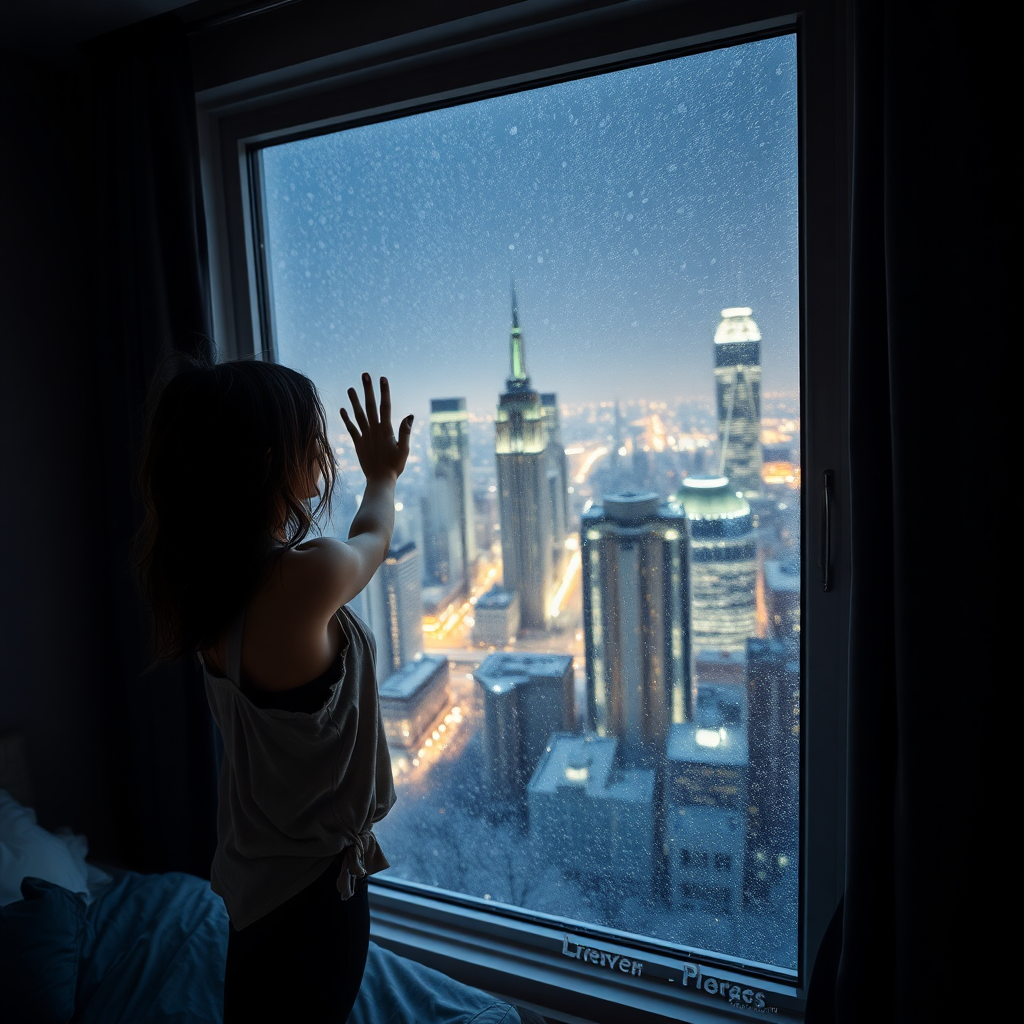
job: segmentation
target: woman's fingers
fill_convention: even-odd
[[[391,400],[389,383],[387,378],[383,376],[380,379],[380,420],[381,424],[390,426],[391,420]]]
[[[341,417],[354,443],[357,444],[362,440],[361,436],[356,427],[352,422],[346,409],[343,406],[340,410]]]
[[[414,417],[410,414],[402,420],[399,430],[398,443],[401,451],[407,453],[409,449],[411,431]]]
[[[413,415],[411,412],[401,423],[398,428],[398,442],[409,444],[409,436],[413,431]]]
[[[367,373],[363,373],[362,378],[364,393],[366,415],[370,425],[375,427],[380,422],[378,416],[376,397],[374,391],[371,376]]]
[[[369,424],[365,413],[360,403],[358,395],[354,388],[350,387],[348,390],[348,396],[354,412],[355,420],[361,432],[365,434],[369,429]]]

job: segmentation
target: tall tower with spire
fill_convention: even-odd
[[[728,478],[731,486],[745,498],[755,498],[761,495],[762,448],[761,443],[761,392],[760,333],[749,306],[722,309],[722,318],[714,337],[716,398],[720,455],[719,475]]]
[[[551,600],[561,566],[560,550],[564,543],[566,495],[565,490],[564,454],[558,434],[557,407],[554,394],[541,396],[532,386],[527,372],[523,334],[520,326],[514,283],[512,287],[512,323],[510,337],[510,374],[498,403],[495,440],[503,565],[503,586],[519,594],[522,627],[542,629],[549,625]]]

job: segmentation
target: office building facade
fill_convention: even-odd
[[[722,309],[722,318],[714,337],[715,383],[719,445],[721,461],[719,470],[745,498],[758,498],[762,491],[761,472],[762,458],[761,435],[761,386],[760,333],[749,306]]]
[[[462,527],[460,521],[459,481],[455,476],[454,467],[447,463],[441,465],[435,474],[427,480],[426,492],[421,499],[424,556],[423,560],[425,596],[428,605],[438,605],[465,592],[468,584],[466,574],[468,568],[464,554]]]
[[[719,650],[743,654],[748,639],[757,633],[757,537],[749,504],[725,477],[686,477],[678,494],[677,502],[685,511],[689,526],[691,579],[693,645],[696,651]]]
[[[688,527],[685,512],[677,506],[661,504],[656,493],[610,495],[581,516],[583,609],[587,681],[587,725],[600,736],[617,737],[624,764],[651,764],[663,750],[670,724],[688,721],[692,712],[692,664]]]
[[[477,556],[475,514],[471,476],[469,424],[465,398],[431,399],[430,428],[430,461],[434,476],[444,480],[454,506],[453,513],[456,520],[461,544],[461,572],[467,587],[472,581],[472,569]]]
[[[379,701],[389,748],[392,753],[413,751],[418,748],[425,735],[437,718],[448,706],[449,664],[447,658],[431,655],[424,656],[406,663],[379,686]]]
[[[368,623],[373,630],[377,644],[377,676],[380,683],[423,653],[422,614],[422,587],[420,554],[416,544],[410,541],[390,550],[383,563],[374,575],[369,588],[368,601],[372,617]]]
[[[514,591],[507,590],[499,585],[495,585],[479,598],[474,608],[473,641],[484,646],[503,647],[513,640],[518,632],[520,621],[520,606],[518,594]]]
[[[750,763],[750,818],[745,886],[748,901],[764,901],[787,863],[795,863],[799,800],[800,669],[797,647],[793,643],[752,638],[747,644]]]
[[[473,674],[484,704],[484,781],[493,808],[500,813],[504,808],[525,809],[526,787],[553,733],[571,730],[575,725],[573,660],[571,656],[503,652],[490,655]]]
[[[800,567],[798,558],[784,560],[767,560],[764,565],[764,588],[769,638],[799,643],[801,602],[800,589]]]
[[[671,906],[718,915],[738,913],[742,907],[746,866],[749,770],[746,700],[742,688],[728,685],[700,687],[694,721],[671,727],[666,749],[665,822],[664,841],[668,856],[668,882]]]
[[[589,734],[554,733],[550,738],[526,790],[531,835],[536,836],[544,862],[558,865],[568,876],[606,888],[612,879],[617,891],[627,890],[633,895],[649,895],[654,871],[654,810],[655,774],[653,770],[620,768],[616,765],[618,740]]]

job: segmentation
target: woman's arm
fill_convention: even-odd
[[[352,439],[367,485],[346,542],[330,538],[317,538],[299,546],[294,554],[305,556],[296,567],[302,572],[304,597],[327,616],[356,596],[367,584],[387,555],[394,528],[394,495],[397,478],[404,470],[408,456],[413,415],[402,419],[397,438],[392,427],[390,390],[387,378],[380,378],[380,405],[379,414],[371,377],[365,372],[362,377],[365,410],[354,388],[347,390],[353,409],[351,417],[344,407],[340,413]]]

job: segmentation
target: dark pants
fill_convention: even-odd
[[[341,862],[339,857],[318,879],[270,913],[240,931],[229,925],[224,1008],[224,1024],[345,1024],[357,996],[367,957],[370,922],[366,880],[357,881],[354,896],[346,901],[341,900],[335,885]]]

